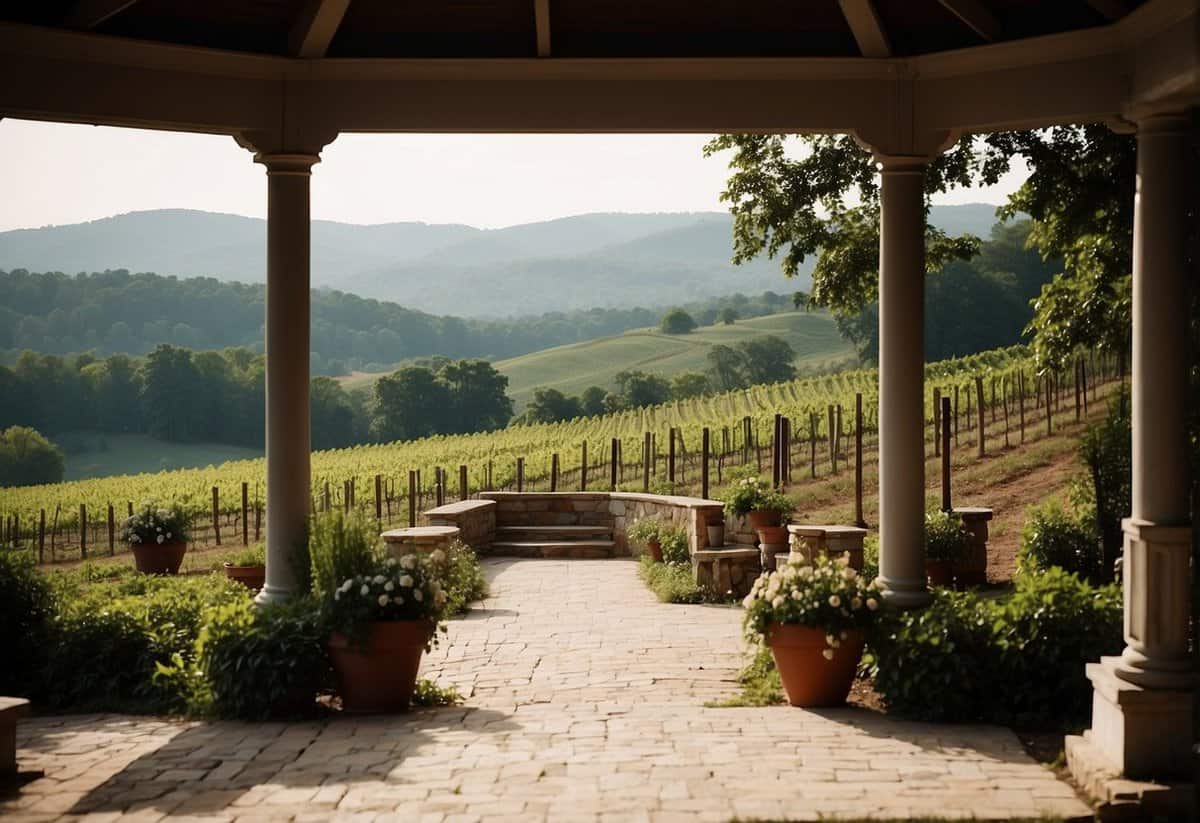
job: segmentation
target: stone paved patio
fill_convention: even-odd
[[[5,823],[29,820],[193,820],[534,821],[727,821],[733,819],[903,818],[916,814],[952,817],[1088,816],[1071,787],[1028,758],[1012,733],[995,727],[941,726],[903,722],[861,710],[704,709],[704,701],[734,694],[741,651],[738,610],[721,607],[661,605],[640,585],[632,561],[489,561],[494,595],[465,619],[451,623],[449,642],[426,660],[425,676],[458,685],[468,699],[462,707],[417,711],[408,716],[284,724],[191,723],[106,715],[39,718],[21,725],[18,757],[22,768],[47,772],[0,806]]]

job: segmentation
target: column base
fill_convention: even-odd
[[[932,595],[928,588],[927,579],[914,580],[885,578],[881,576],[879,580],[884,600],[897,607],[905,609],[925,607],[932,601]]]
[[[294,592],[289,588],[282,588],[268,583],[257,594],[254,599],[255,605],[263,605],[273,603],[280,603],[288,600],[293,596]]]
[[[1193,717],[1194,692],[1190,689],[1152,689],[1129,682],[1117,675],[1123,660],[1118,657],[1104,657],[1100,663],[1087,664],[1087,676],[1094,686],[1092,727],[1086,736],[1122,774],[1129,778],[1155,778],[1186,777],[1192,773]]]

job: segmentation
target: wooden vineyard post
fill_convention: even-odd
[[[757,421],[753,422],[753,435],[754,451],[756,460],[757,470],[759,474],[763,473],[761,442],[758,429]]]
[[[374,477],[374,500],[375,516],[378,522],[382,522],[383,516],[383,498],[382,475],[377,473]]]
[[[127,513],[129,517],[133,517],[134,510],[132,501],[127,501]]]
[[[991,409],[991,421],[994,425],[997,421],[997,414],[996,409],[997,399],[996,392],[997,378],[992,375],[990,388],[991,390],[991,401],[990,405]]]
[[[330,485],[327,479],[325,480],[323,486],[323,509],[325,512],[329,512],[331,507],[331,502]]]
[[[86,504],[80,504],[80,553],[81,559],[87,559],[87,519]]]
[[[54,516],[52,524],[51,535],[51,562],[56,561],[56,549],[57,527],[61,510],[61,504],[56,504]]]
[[[416,505],[417,483],[417,476],[415,470],[409,470],[408,475],[409,484],[408,485],[408,502],[409,514],[408,523],[410,528],[416,526]]]
[[[44,562],[45,541],[46,521],[46,516],[45,509],[41,508],[39,516],[38,541],[38,560],[39,564]]]
[[[588,466],[587,455],[587,443],[585,439],[581,446],[581,463],[580,486],[580,491],[586,491],[587,483]]]
[[[110,502],[107,506],[108,543],[111,557],[115,554],[115,514],[113,505]]]
[[[972,407],[972,393],[969,386],[966,391],[966,428],[968,432],[973,431],[974,421],[974,417]]]
[[[790,418],[786,416],[782,418],[782,454],[781,477],[782,484],[785,485],[791,482],[791,469],[790,450],[792,435],[791,422]]]
[[[835,450],[840,457],[843,435],[843,406],[839,403],[836,407],[836,423]]]
[[[1010,447],[1009,430],[1009,425],[1008,378],[1006,376],[1002,378],[1002,395],[1003,407],[1004,429],[1005,447],[1006,451]]]
[[[1052,419],[1052,414],[1053,392],[1050,375],[1044,380],[1045,392],[1045,405],[1047,428],[1047,434],[1051,436],[1053,432]]]
[[[493,460],[489,459],[487,464],[485,484],[488,491],[492,491],[494,487],[493,484]]]
[[[248,498],[248,483],[244,481],[241,484],[241,517],[243,546],[249,545]]]
[[[459,500],[467,500],[469,496],[468,469],[467,464],[460,464],[459,469]]]
[[[1018,373],[1018,384],[1017,388],[1018,396],[1019,423],[1020,433],[1020,442],[1024,444],[1025,438],[1024,379],[1024,373],[1021,369]]]
[[[708,499],[709,489],[710,433],[709,427],[703,427],[702,432],[701,455],[701,499]]]
[[[835,437],[835,414],[834,407],[831,403],[827,409],[828,424],[827,435],[827,439],[830,451],[831,471],[833,474],[837,474],[837,455]]]
[[[212,519],[215,544],[221,546],[221,540],[219,524],[219,491],[217,486],[213,486],[211,491],[212,495]]]
[[[865,528],[866,524],[864,516],[863,495],[863,398],[861,393],[856,393],[855,415],[855,525],[859,528]]]
[[[817,478],[816,457],[817,431],[817,416],[815,412],[810,412],[809,416],[810,420],[810,472],[813,479]]]
[[[524,457],[517,457],[516,462],[516,486],[518,492],[524,492]]]
[[[941,411],[940,394],[940,389],[935,387],[933,390],[933,422],[934,448],[935,456],[940,455],[941,448],[940,441]]]
[[[652,445],[650,432],[644,433],[643,452],[643,492],[648,492],[651,469],[651,451]]]
[[[782,415],[778,412],[773,415],[773,426],[771,455],[772,477],[772,487],[777,489],[780,488],[782,480],[781,473],[782,435]]]
[[[942,510],[948,512],[952,510],[951,497],[950,458],[951,445],[950,440],[950,429],[949,425],[944,425],[942,435]],[[949,417],[951,400],[946,396],[942,401],[942,413],[944,421]]]
[[[352,506],[352,500],[351,489],[349,480],[344,480],[342,492],[343,498],[343,508],[345,513],[349,514]]]
[[[752,442],[751,419],[748,415],[743,418],[743,464],[746,465],[750,463]]]
[[[620,459],[619,454],[619,440],[615,437],[611,439],[610,450],[610,488],[613,492],[617,489],[618,481],[618,471]]]
[[[551,455],[550,492],[556,492],[558,488],[559,460],[559,454],[556,452]]]
[[[981,458],[985,456],[986,443],[985,430],[986,426],[984,397],[983,380],[981,376],[975,376],[975,386],[977,398],[976,408],[978,417],[978,456]]]
[[[675,428],[671,426],[668,431],[669,442],[668,455],[668,481],[671,486],[673,492],[676,479],[676,451]]]
[[[960,386],[954,385],[953,412],[953,433],[955,447],[959,442],[959,402]]]

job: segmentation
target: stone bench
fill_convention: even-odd
[[[749,593],[754,581],[761,573],[762,569],[759,549],[755,546],[743,545],[710,549],[703,549],[692,552],[692,565],[694,577],[698,585],[722,595],[731,592],[736,598],[743,598]]]
[[[16,729],[18,719],[27,716],[30,710],[30,705],[28,700],[22,698],[0,697],[0,780],[11,778],[17,774],[16,749]]]
[[[414,552],[429,553],[439,548],[444,548],[451,542],[460,537],[460,529],[453,526],[420,526],[390,530],[381,534],[390,554],[396,558]]]
[[[805,542],[811,552],[819,552],[826,555],[836,557],[848,552],[850,556],[850,566],[855,569],[861,571],[863,567],[863,547],[867,530],[860,527],[836,525],[796,524],[787,526],[789,533]],[[788,555],[782,554],[776,556],[776,565],[786,561]]]

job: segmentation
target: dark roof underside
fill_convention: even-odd
[[[548,0],[553,57],[766,57],[859,56],[857,43],[837,0]],[[328,57],[438,58],[536,57],[535,0],[352,0],[328,49]],[[119,0],[108,5],[119,10],[87,27],[98,33],[145,40],[275,55],[288,55],[289,34],[313,0]],[[907,56],[982,45],[989,40],[951,10],[955,0],[873,0],[876,11],[896,56]],[[996,25],[991,36],[1000,41],[1088,28],[1113,21],[1113,9],[1132,12],[1143,0],[973,0],[964,6],[982,8]],[[0,0],[0,20],[66,28],[82,3],[95,8],[96,0]]]

